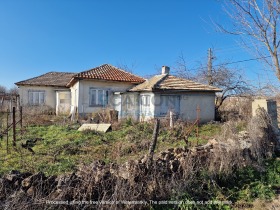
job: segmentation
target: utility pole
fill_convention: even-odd
[[[207,74],[208,78],[208,83],[209,85],[213,85],[213,81],[212,68],[212,61],[213,59],[212,50],[213,49],[209,48],[208,53],[208,76]]]

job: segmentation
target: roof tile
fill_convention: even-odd
[[[75,74],[76,73],[62,72],[48,72],[48,73],[41,75],[40,76],[25,80],[15,83],[15,84],[19,86],[22,85],[43,86],[49,86],[62,87],[66,87],[67,84],[70,80]]]
[[[130,73],[118,68],[108,64],[105,64],[98,67],[85,71],[79,73],[75,75],[74,76],[68,84],[68,86],[70,86],[78,79],[96,79],[114,81],[128,82],[137,84],[141,83],[145,81],[143,78]]]
[[[210,91],[217,92],[222,91],[222,90],[216,87],[199,83],[189,80],[165,74],[163,75],[157,75],[151,78],[143,83],[136,86],[129,90],[132,91],[145,91],[164,90],[176,90],[197,91]]]

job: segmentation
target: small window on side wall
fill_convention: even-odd
[[[29,105],[33,105],[37,106],[40,105],[44,105],[45,103],[45,91],[30,90],[29,92],[28,90],[28,103]]]
[[[144,106],[150,106],[150,100],[151,100],[149,95],[142,95],[141,98],[141,105]]]

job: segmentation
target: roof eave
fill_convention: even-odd
[[[67,88],[67,86],[65,85],[53,85],[39,84],[26,84],[14,83],[15,85],[20,86],[33,86],[48,87],[60,87]]]
[[[70,88],[71,87],[79,80],[77,77],[72,77],[70,81],[66,84],[66,87]]]
[[[195,90],[187,89],[172,89],[156,88],[152,88],[154,89],[150,89],[134,90],[130,90],[130,92],[160,92],[164,91],[175,92],[222,92],[222,90],[207,90],[199,89]]]
[[[112,82],[121,82],[135,84],[140,84],[144,82],[145,81],[132,81],[120,80],[104,79],[93,78],[81,77],[74,77],[74,79],[72,78],[68,84],[67,85],[67,86],[73,82],[72,80],[76,79],[79,80],[89,80],[102,81],[109,82],[107,81]]]
[[[142,89],[138,90],[128,90],[128,92],[153,92],[153,90],[151,89]]]
[[[220,90],[212,90],[196,89],[166,89],[162,88],[160,89],[155,89],[155,91],[172,91],[176,92],[174,91],[181,92],[185,92],[183,91],[188,92],[223,92]]]

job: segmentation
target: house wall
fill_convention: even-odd
[[[114,97],[113,93],[116,92],[124,92],[134,86],[134,85],[130,83],[118,82],[103,81],[93,80],[80,80],[71,88],[71,92],[73,92],[76,88],[78,92],[78,112],[79,114],[86,113],[91,113],[99,111],[103,108],[101,107],[91,107],[89,106],[90,98],[90,88],[98,88],[106,90],[110,91],[109,92],[109,103],[108,107],[112,107],[113,108]],[[73,102],[72,100],[72,104],[76,104]]]
[[[266,110],[267,112],[271,118],[273,126],[278,129],[278,121],[277,106],[277,102],[275,100],[259,99],[255,99],[252,103],[252,116],[256,116],[257,114],[257,110],[260,108],[264,108],[265,112]]]
[[[71,106],[73,106],[77,107],[79,102],[79,94],[80,96],[79,91],[79,85],[80,85],[79,81],[77,82],[70,88],[71,94]]]
[[[29,91],[45,91],[45,105],[50,106],[50,107],[55,109],[56,107],[56,94],[55,89],[58,89],[54,87],[40,86],[21,86],[19,87],[20,101],[23,106],[29,105],[29,101],[28,94]]]
[[[165,117],[167,116],[162,116],[160,112],[161,107],[161,103],[163,103],[160,96],[162,95],[179,96],[180,103],[179,106],[179,115],[178,117],[183,120],[192,121],[196,120],[197,116],[197,108],[199,105],[200,111],[200,122],[207,122],[215,119],[215,93],[193,93],[189,92],[191,93],[185,93],[169,94],[165,93],[165,94],[156,93],[154,97],[154,116],[157,117]]]
[[[188,93],[190,94],[185,94],[181,95],[180,106],[180,117],[184,120],[190,121],[194,121],[197,117],[197,107],[199,106],[200,111],[199,116],[200,114],[200,122],[208,122],[215,119],[215,93]]]
[[[154,104],[154,93],[148,92],[141,93],[135,92],[127,92],[121,95],[121,102],[122,100],[121,107],[121,113],[118,118],[126,118],[131,117],[135,120],[145,121],[154,118],[155,107]],[[141,98],[144,96],[149,96],[149,106],[146,106],[141,103]]]
[[[179,115],[180,113],[180,103],[181,95],[179,94],[173,94],[169,92],[169,94],[167,93],[161,93],[163,94],[156,93],[154,97],[154,116],[157,117],[167,117],[168,114],[169,116],[169,111],[171,111],[171,110],[175,112]],[[174,98],[178,100],[175,102]]]
[[[215,93],[199,92],[170,93],[162,93],[144,92],[140,93],[134,92],[125,92],[134,85],[129,83],[115,82],[92,80],[79,80],[71,89],[71,105],[78,107],[78,114],[99,112],[103,107],[98,106],[94,107],[89,106],[90,102],[90,88],[109,90],[109,103],[107,107],[122,110],[119,114],[119,118],[124,118],[131,117],[137,120],[148,120],[155,117],[167,117],[160,114],[161,106],[161,95],[178,96],[179,103],[176,106],[178,110],[179,118],[183,120],[192,121],[196,120],[197,116],[197,108],[199,105],[200,111],[200,122],[207,122],[215,119]],[[150,107],[143,107],[141,104],[141,96],[150,96]],[[116,101],[120,102],[121,106],[114,104]],[[120,92],[120,95],[114,95],[114,92]],[[77,92],[77,96],[75,96],[75,91]]]
[[[119,118],[128,118],[130,117],[134,119],[134,120],[138,120],[139,118],[139,93],[133,92],[126,92],[128,93],[121,94],[121,113],[119,113]]]

